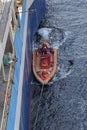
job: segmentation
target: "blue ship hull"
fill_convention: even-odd
[[[22,53],[23,39],[24,25],[26,24],[25,21],[25,17],[26,13],[23,13],[22,15],[22,19],[20,20],[21,26],[21,28],[20,33],[17,26],[14,40],[14,44],[16,52],[16,55],[18,59],[18,61],[15,66],[14,79],[14,83],[12,87],[11,99],[10,104],[9,112],[7,126],[7,130],[15,130],[16,126],[15,127],[16,117],[16,110],[17,106],[18,92],[20,80],[20,68],[23,60],[25,61],[24,64],[23,80],[22,89],[21,109],[20,112],[19,130],[30,130],[30,92],[32,76],[32,43],[34,35],[37,30],[43,16],[44,16],[45,12],[45,0],[34,0],[34,1],[30,8],[29,9],[28,18],[27,33],[26,44],[25,55],[25,59],[22,59]],[[26,9],[26,0],[25,0],[23,6],[23,11],[27,10]]]

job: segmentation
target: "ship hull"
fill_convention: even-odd
[[[44,17],[45,11],[45,0],[34,0],[30,7],[29,8],[27,3],[29,2],[28,0],[24,0],[23,5],[22,11],[23,11],[21,19],[19,20],[21,26],[19,31],[18,26],[15,31],[14,41],[14,45],[16,56],[18,60],[15,65],[14,76],[14,80],[13,78],[14,84],[13,82],[12,88],[10,104],[8,118],[7,126],[7,130],[27,130],[31,129],[30,126],[30,89],[32,86],[31,87],[32,73],[32,44],[34,36],[43,17]],[[36,21],[38,22],[35,22]]]

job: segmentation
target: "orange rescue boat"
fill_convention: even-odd
[[[57,63],[57,49],[53,48],[50,47],[50,48],[47,47],[47,43],[51,43],[50,42],[49,40],[41,40],[40,43],[42,43],[42,48],[35,49],[33,52],[33,71],[35,76],[39,82],[42,82],[40,83],[44,85],[46,84],[51,80],[54,75],[56,71]]]

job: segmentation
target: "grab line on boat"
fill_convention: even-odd
[[[40,107],[41,100],[43,92],[44,85],[43,83],[40,95],[39,103],[38,106],[36,116],[33,128],[33,130],[35,130],[37,124],[39,111]]]

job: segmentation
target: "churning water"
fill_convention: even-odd
[[[57,48],[58,50],[58,64],[56,73],[49,85],[45,86],[41,100],[37,124],[35,130],[87,130],[87,0],[47,0],[47,7],[46,5],[47,10],[45,18],[43,21],[43,26],[46,27],[51,28],[53,29],[53,33],[51,35],[53,46]],[[32,126],[34,125],[40,94],[41,87],[39,83],[35,80],[33,81],[34,85],[32,85],[32,101],[31,99],[32,107],[31,119],[32,121]]]

